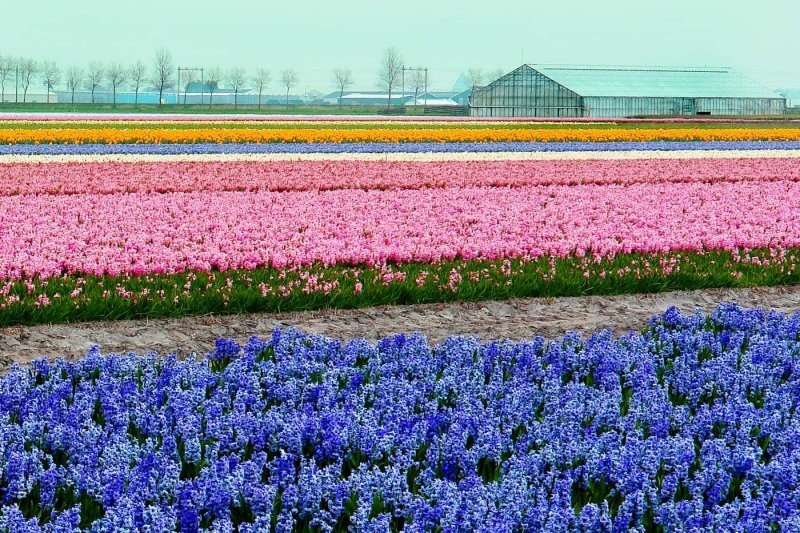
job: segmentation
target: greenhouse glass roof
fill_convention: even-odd
[[[529,64],[530,67],[581,96],[628,97],[676,97],[693,98],[697,97],[742,98],[783,98],[770,89],[732,69],[725,67],[646,67],[612,66],[546,65]]]

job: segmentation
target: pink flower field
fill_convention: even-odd
[[[349,189],[369,190],[476,187],[517,187],[547,185],[615,184],[691,182],[775,181],[800,179],[800,166],[794,158],[694,158],[673,159],[496,161],[371,161],[351,160],[311,161],[208,161],[40,163],[20,163],[0,164],[0,195],[53,194],[105,194],[135,192],[139,193],[241,191],[303,191]]]
[[[800,149],[788,142],[676,142],[585,144],[575,141],[554,151],[529,143],[506,142],[489,147],[422,145],[410,150],[381,147],[381,143],[324,151],[312,143],[286,150],[279,146],[260,151],[245,143],[214,151],[199,145],[160,151],[123,146],[113,149],[6,146],[0,160],[0,325],[36,322],[228,312],[246,312],[442,301],[455,298],[475,299],[660,290],[799,281],[800,234]]]
[[[695,183],[640,183],[624,185],[539,186],[377,190],[218,192],[43,195],[3,196],[0,200],[0,278],[47,277],[64,273],[103,275],[158,273],[191,270],[251,269],[266,266],[285,268],[300,264],[379,264],[385,262],[435,262],[452,258],[475,259],[584,255],[611,256],[622,253],[797,246],[800,242],[800,183],[793,181],[749,181],[737,182]]]

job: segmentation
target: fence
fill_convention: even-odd
[[[448,116],[469,116],[469,106],[450,106],[442,105],[440,106],[428,106],[424,107],[423,112],[425,115]]]
[[[194,105],[235,105],[235,95],[227,92],[210,94],[206,93],[176,93],[173,89],[162,94],[162,103],[169,105],[179,104]],[[159,104],[159,93],[150,91],[143,91],[138,93],[138,98],[134,92],[126,91],[121,91],[116,94],[116,104]],[[90,91],[75,91],[74,96],[74,103],[79,104],[93,103],[98,104],[112,104],[114,97],[112,91],[95,91],[93,98]],[[266,105],[287,104],[286,95],[264,94],[261,98],[261,104]],[[238,95],[236,99],[240,105],[258,105],[260,97],[256,94],[246,93]],[[51,97],[51,103],[73,103],[73,94],[67,91],[61,91]],[[308,103],[304,97],[299,95],[289,95],[288,104],[293,105]]]

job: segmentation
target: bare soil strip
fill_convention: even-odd
[[[611,327],[617,335],[644,327],[652,315],[661,313],[672,305],[691,313],[696,307],[708,312],[721,303],[735,302],[747,308],[764,308],[788,313],[800,309],[800,286],[783,287],[736,289],[718,289],[638,295],[519,299],[515,300],[400,306],[276,314],[205,316],[174,319],[141,320],[13,327],[0,329],[0,370],[15,362],[26,362],[42,357],[80,358],[92,345],[99,345],[103,352],[150,352],[186,354],[208,352],[219,337],[230,337],[242,342],[255,333],[263,337],[277,327],[294,326],[305,331],[343,339],[361,337],[372,340],[400,332],[422,332],[433,343],[452,335],[476,336],[483,340],[506,338],[520,340],[540,335],[551,338],[572,330],[589,333]]]

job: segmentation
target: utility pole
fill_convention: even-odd
[[[180,104],[180,93],[182,86],[184,89],[184,105],[186,98],[186,90],[188,87],[188,82],[183,84],[181,76],[182,72],[187,74],[191,72],[197,73],[199,71],[200,75],[201,97],[200,104],[203,105],[204,95],[204,68],[188,67],[179,67],[177,68],[178,72],[178,77],[176,85],[176,104]],[[191,81],[197,81],[196,79]]]
[[[424,72],[424,105],[427,106],[428,72],[428,68],[416,67],[408,67],[402,66],[402,93],[401,100],[405,98],[405,71],[414,72]],[[415,93],[415,106],[416,104],[417,95]],[[414,86],[415,91],[419,88]]]
[[[19,66],[15,66],[15,104],[18,103],[18,92]]]

